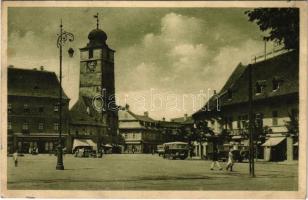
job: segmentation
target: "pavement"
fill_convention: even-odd
[[[18,167],[14,167],[13,158],[8,157],[8,189],[45,190],[249,190],[247,191],[263,190],[288,191],[297,190],[298,186],[298,162],[293,162],[286,164],[276,163],[256,162],[255,167],[256,177],[252,179],[249,175],[249,168],[248,163],[236,163],[233,172],[216,169],[212,171],[210,169],[211,161],[200,160],[196,159],[188,160],[167,160],[157,155],[141,154],[112,154],[104,155],[103,158],[77,158],[70,155],[64,155],[64,162],[65,170],[61,171],[55,170],[56,164],[56,156],[50,155],[26,155],[23,157],[19,157]],[[220,163],[225,169],[226,163]]]

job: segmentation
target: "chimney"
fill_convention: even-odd
[[[125,106],[125,110],[129,110],[129,105],[127,103]]]
[[[14,68],[14,65],[9,65],[8,68]]]
[[[164,118],[163,116],[162,121],[165,121],[165,117]]]
[[[186,121],[188,117],[188,115],[186,114],[184,114],[184,120]]]
[[[36,71],[37,69],[38,68],[34,68],[32,69]]]
[[[213,90],[214,94],[215,96],[216,94],[216,90]]]
[[[44,70],[44,66],[40,66],[40,70],[43,71]]]
[[[144,114],[144,116],[148,117],[149,116],[148,111],[145,111]]]

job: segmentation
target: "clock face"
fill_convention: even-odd
[[[87,68],[89,72],[95,72],[95,70],[97,63],[96,61],[91,61],[87,62]]]

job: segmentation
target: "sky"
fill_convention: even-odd
[[[262,38],[263,34],[255,23],[249,22],[247,16],[243,13],[248,9],[230,8],[9,8],[8,15],[8,64],[18,68],[34,69],[44,65],[44,69],[58,73],[59,69],[59,51],[56,46],[57,33],[59,32],[60,19],[62,18],[64,30],[73,33],[76,39],[72,42],[65,44],[64,53],[71,47],[75,50],[75,55],[71,59],[65,53],[63,59],[63,87],[65,92],[71,100],[70,107],[78,100],[79,74],[79,63],[80,59],[79,48],[85,47],[88,41],[88,33],[96,27],[95,14],[100,13],[100,28],[106,32],[108,36],[107,45],[116,51],[115,56],[115,81],[117,104],[123,106],[129,103],[131,111],[141,114],[147,110],[153,119],[181,117],[186,113],[190,115],[198,110],[216,90],[220,90],[232,72],[239,63],[248,64],[254,56],[263,52],[264,44]]]

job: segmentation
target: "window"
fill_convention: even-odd
[[[273,92],[277,91],[280,87],[283,81],[284,80],[280,77],[279,76],[275,76],[272,81],[272,88]]]
[[[8,113],[11,113],[12,111],[12,104],[9,103],[8,106]]]
[[[59,130],[59,123],[54,123],[54,130],[57,131]]]
[[[228,119],[228,128],[231,130],[233,130],[233,119],[234,118],[230,117]]]
[[[262,86],[261,85],[257,83],[256,86],[256,94],[261,94],[262,92]]]
[[[59,105],[54,105],[54,112],[58,112],[59,110]]]
[[[266,84],[266,80],[260,80],[256,82],[255,90],[257,91],[255,91],[256,95],[258,95],[262,93],[264,89]]]
[[[238,116],[237,127],[239,129],[241,129],[241,118],[242,120],[241,116]]]
[[[44,107],[42,106],[41,105],[38,109],[39,113],[43,113],[44,111]]]
[[[277,111],[273,111],[272,114],[272,125],[274,126],[278,125],[278,112]]]
[[[29,129],[29,125],[28,122],[24,122],[22,126],[22,130],[28,130]]]
[[[12,125],[11,121],[8,121],[8,130],[12,130]]]
[[[42,122],[41,121],[38,125],[38,129],[41,130],[45,129],[44,128],[44,123]]]
[[[261,113],[256,113],[255,116],[255,123],[257,124],[255,124],[257,128],[262,128],[263,126],[263,114]]]
[[[93,58],[93,49],[89,49],[89,58]]]
[[[277,91],[279,88],[280,84],[278,80],[274,79],[273,80],[272,85],[272,89],[273,91]]]
[[[29,105],[28,104],[24,104],[24,112],[29,112]]]

